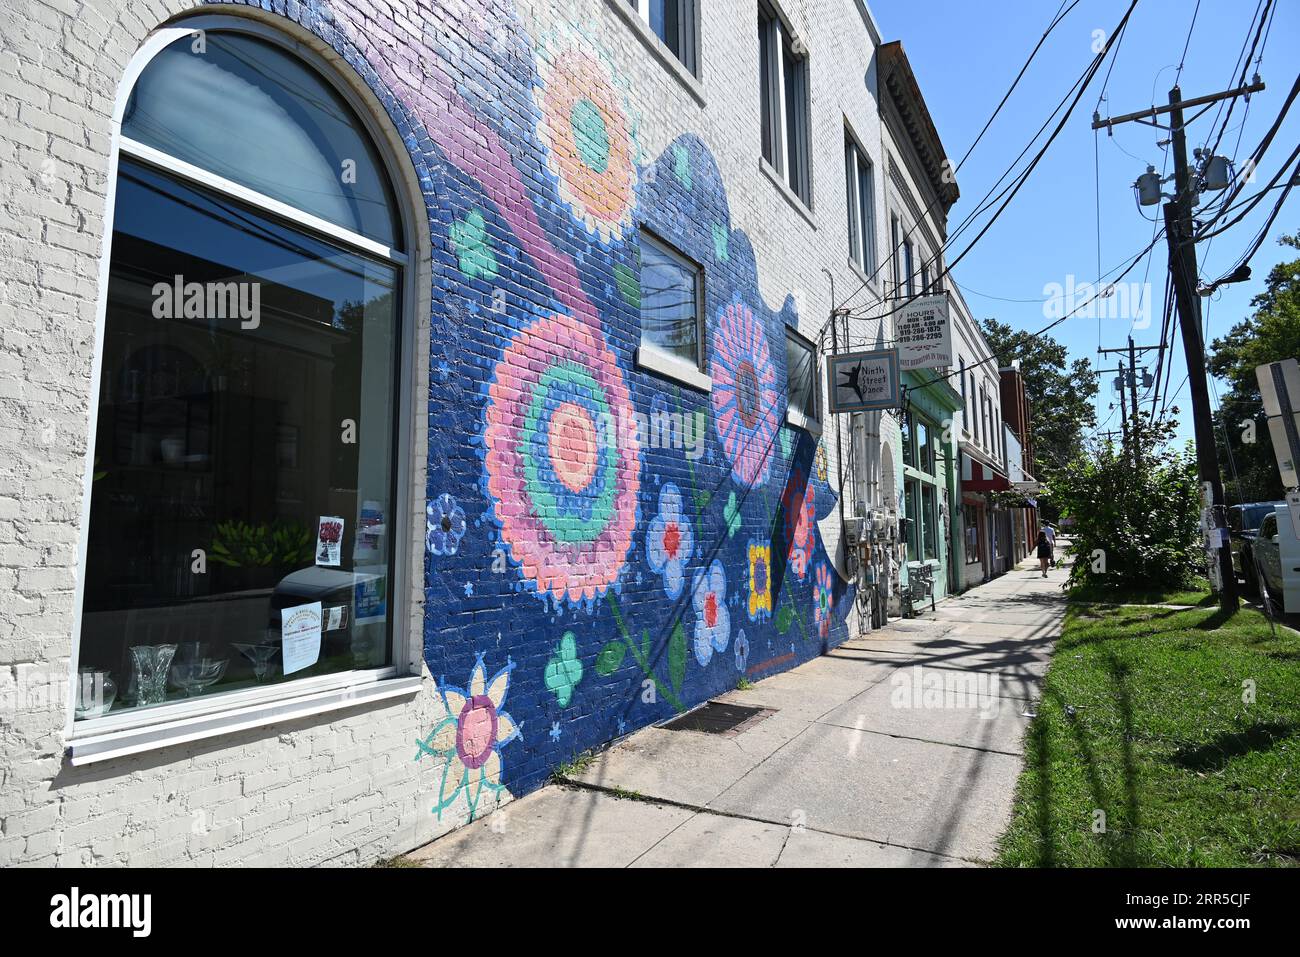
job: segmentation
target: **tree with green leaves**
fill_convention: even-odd
[[[1283,491],[1255,372],[1256,367],[1300,355],[1300,258],[1274,265],[1266,279],[1265,289],[1250,301],[1255,313],[1234,325],[1227,334],[1213,341],[1207,363],[1210,373],[1229,384],[1229,390],[1221,396],[1219,409],[1215,413],[1215,430],[1221,464],[1226,475],[1225,489],[1230,503],[1278,500]],[[1279,244],[1300,250],[1300,234],[1281,236]]]
[[[986,318],[980,322],[986,341],[1002,367],[1008,366],[1018,359],[1031,409],[1031,429],[1038,469],[1035,478],[1044,478],[1073,460],[1083,450],[1083,438],[1096,421],[1093,400],[1098,390],[1096,375],[1087,359],[1069,361],[1066,347],[1049,336],[1035,336],[992,318]]]
[[[1199,531],[1200,508],[1197,463],[1190,444],[1180,451],[1169,445],[1176,427],[1168,420],[1153,421],[1150,411],[1143,411],[1136,429],[1136,441],[1143,451],[1140,469],[1126,450],[1114,442],[1078,453],[1068,467],[1053,473],[1040,499],[1050,500],[1064,516],[1072,519],[1072,547],[1078,558],[1071,570],[1071,582],[1103,593],[1187,587],[1204,573],[1204,554]]]

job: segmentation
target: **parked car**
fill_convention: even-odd
[[[1257,570],[1261,595],[1270,599],[1275,607],[1289,614],[1300,613],[1300,540],[1291,521],[1287,508],[1285,504],[1267,514],[1263,520],[1253,544],[1253,554]]]
[[[1249,591],[1256,591],[1258,587],[1253,556],[1253,547],[1258,531],[1266,516],[1285,504],[1284,502],[1265,502],[1261,503],[1248,503],[1230,506],[1227,511],[1227,518],[1230,535],[1230,544],[1234,571],[1237,577],[1244,580]]]

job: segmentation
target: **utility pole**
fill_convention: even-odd
[[[1123,432],[1123,445],[1126,458],[1130,458],[1132,454],[1133,444],[1131,431],[1129,426],[1127,401],[1124,389],[1125,375],[1126,375],[1124,363],[1120,361],[1117,371],[1119,375],[1119,394],[1121,405],[1121,425]]]
[[[1192,216],[1193,198],[1187,160],[1187,149],[1180,89],[1176,85],[1169,93],[1175,168],[1175,197],[1164,205],[1167,242],[1170,254],[1170,263],[1190,385],[1197,451],[1198,475],[1203,489],[1208,483],[1214,530],[1219,537],[1216,547],[1221,583],[1221,606],[1226,611],[1236,611],[1238,607],[1237,583],[1228,540],[1224,492],[1211,414],[1202,331],[1200,300],[1195,289],[1198,272]]]
[[[1094,115],[1093,129],[1105,127],[1111,132],[1114,125],[1132,120],[1159,127],[1154,118],[1168,113],[1174,156],[1175,195],[1164,204],[1165,227],[1176,305],[1184,347],[1191,392],[1199,478],[1203,490],[1209,490],[1211,526],[1205,533],[1217,536],[1206,545],[1217,561],[1221,606],[1226,612],[1238,609],[1238,592],[1226,530],[1225,499],[1210,408],[1199,299],[1196,292],[1198,274],[1192,213],[1194,193],[1200,184],[1193,184],[1188,165],[1183,107],[1204,105],[1265,89],[1257,76],[1249,86],[1183,101],[1179,85],[1170,89],[1168,106],[1103,120]]]
[[[1132,420],[1131,434],[1133,439],[1135,468],[1142,469],[1141,450],[1140,415],[1137,394],[1137,369],[1135,349],[1133,339],[1129,335],[1128,340],[1130,363],[1129,385],[1130,389]]]
[[[1122,361],[1118,370],[1120,374],[1120,396],[1123,403],[1125,385],[1129,390],[1130,405],[1125,406],[1125,417],[1131,416],[1131,425],[1126,427],[1126,435],[1133,436],[1134,463],[1136,468],[1142,468],[1139,432],[1140,428],[1140,412],[1137,394],[1137,374],[1139,370],[1136,359],[1137,354],[1164,348],[1160,346],[1136,346],[1130,334],[1127,348],[1111,349],[1098,349],[1099,354],[1127,353],[1129,357],[1127,378]],[[1146,374],[1146,367],[1142,366],[1142,372]]]

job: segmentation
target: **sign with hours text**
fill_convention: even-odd
[[[902,307],[895,317],[895,337],[899,355],[899,365],[902,370],[946,367],[952,365],[952,331],[946,294],[916,298]]]
[[[832,413],[872,411],[897,408],[900,403],[899,358],[895,348],[831,356],[828,366],[830,409]]]

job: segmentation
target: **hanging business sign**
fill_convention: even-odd
[[[902,370],[948,367],[953,363],[952,333],[947,295],[932,295],[918,298],[901,307],[895,317],[895,337],[899,355],[899,365]]]
[[[900,403],[899,358],[897,349],[884,349],[832,356],[828,364],[830,411],[834,413],[862,412],[898,408]]]
[[[1300,362],[1294,358],[1256,367],[1256,373],[1280,476],[1284,487],[1291,488],[1300,485]]]

